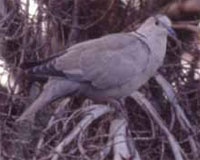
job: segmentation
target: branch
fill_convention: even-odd
[[[138,104],[140,104],[143,109],[151,115],[154,120],[159,126],[165,134],[166,135],[172,150],[175,158],[175,160],[183,160],[183,158],[181,154],[181,148],[176,139],[173,135],[168,129],[161,118],[157,111],[155,110],[153,106],[144,96],[144,95],[139,92],[136,91],[130,96],[135,99]]]
[[[79,29],[78,30],[79,21],[78,23],[79,8],[79,2],[81,1],[77,0],[74,0],[74,6],[72,16],[72,23],[71,30],[68,37],[68,46],[72,46],[72,45],[77,43],[78,35],[79,31],[78,33]]]
[[[127,133],[128,125],[126,120],[124,119],[116,119],[112,121],[110,129],[113,136],[114,155],[114,160],[122,160],[124,159],[141,160],[139,154],[134,145],[134,143],[130,143],[133,146],[129,147],[129,142]]]
[[[197,34],[199,34],[200,32],[200,28],[197,26],[190,24],[189,25],[186,21],[185,23],[179,23],[173,24],[173,28],[178,29],[182,29],[188,31],[193,32]]]
[[[80,132],[85,130],[94,120],[107,113],[112,111],[112,108],[104,105],[91,105],[93,106],[89,106],[89,110],[90,109],[82,120],[77,124],[76,128],[74,128],[68,136],[59,144],[57,146],[55,149],[55,153],[53,155],[52,160],[58,160],[59,156],[59,154],[63,151],[64,147],[65,147],[71,143],[74,139]]]
[[[189,135],[189,140],[193,153],[196,156],[194,157],[198,157],[198,149],[195,141],[191,135],[190,134],[191,132],[194,133],[194,130],[188,119],[185,114],[182,108],[178,103],[178,101],[174,92],[173,88],[170,84],[162,75],[159,74],[155,76],[155,78],[157,82],[162,88],[169,100],[176,113],[176,115],[181,126]]]

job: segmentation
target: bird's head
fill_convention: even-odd
[[[144,22],[140,28],[142,29],[149,30],[149,32],[151,32],[150,30],[152,29],[156,31],[158,34],[160,30],[160,33],[164,34],[168,34],[173,37],[176,37],[176,33],[175,32],[172,28],[172,23],[171,21],[167,16],[159,14],[160,15],[153,16],[149,18]]]

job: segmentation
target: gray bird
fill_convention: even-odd
[[[154,76],[157,70],[163,63],[166,52],[167,38],[168,34],[174,34],[174,33],[171,27],[171,22],[168,17],[161,15],[157,15],[147,19],[136,32],[112,34],[95,39],[86,41],[75,45],[66,50],[66,54],[51,60],[45,64],[35,67],[27,72],[34,74],[39,74],[51,76],[51,77],[43,89],[42,93],[26,111],[21,115],[17,121],[29,120],[28,121],[34,120],[36,112],[44,106],[61,97],[66,96],[82,95],[95,100],[105,100],[114,99],[116,100],[128,96],[144,84],[153,76]]]

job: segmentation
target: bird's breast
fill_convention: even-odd
[[[152,52],[146,56],[149,56],[148,64],[144,64],[148,66],[143,67],[146,68],[140,72],[136,72],[138,73],[133,75],[132,76],[129,81],[123,84],[117,86],[111,87],[113,88],[99,89],[97,88],[91,84],[84,84],[83,87],[82,92],[81,92],[83,95],[92,99],[96,99],[100,100],[105,99],[113,99],[111,98],[117,99],[129,96],[130,95],[135,91],[137,90],[143,85],[153,76],[154,76],[160,66],[162,65],[166,50],[166,38],[164,37],[157,37],[159,38],[154,38],[152,41],[151,38],[147,44],[148,44],[151,51]],[[165,42],[160,43],[161,40]]]

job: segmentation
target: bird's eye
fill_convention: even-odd
[[[159,21],[157,19],[155,23],[157,25],[159,25]]]

